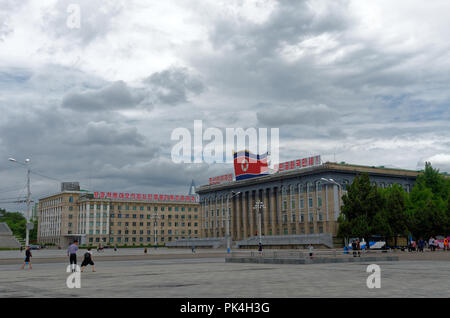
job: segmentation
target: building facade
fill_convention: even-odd
[[[220,184],[203,185],[195,190],[200,197],[200,220],[202,237],[227,237],[227,222],[232,240],[239,240],[258,235],[261,226],[261,235],[280,235],[330,233],[336,237],[338,225],[337,221],[341,212],[342,198],[355,176],[368,172],[371,182],[379,187],[389,187],[395,184],[399,184],[408,192],[412,189],[419,172],[415,171],[361,166],[332,163],[327,162],[318,166],[275,173],[270,175]]]
[[[146,196],[145,200],[141,197],[136,195],[134,199],[117,198],[97,197],[93,192],[65,190],[55,194],[39,199],[38,228],[38,242],[45,244],[51,243],[65,247],[76,239],[83,245],[125,245],[129,246],[136,245],[162,244],[184,238],[200,238],[200,228],[199,204],[196,200],[182,201],[172,201],[165,196],[160,201]]]

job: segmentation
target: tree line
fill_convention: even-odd
[[[416,240],[420,238],[427,239],[433,236],[441,235],[445,236],[450,235],[450,178],[447,178],[427,162],[424,171],[417,177],[415,185],[409,193],[404,190],[402,186],[396,184],[388,188],[381,188],[371,184],[367,173],[355,177],[346,194],[342,197],[343,201],[342,213],[339,218],[338,237],[344,238],[357,237],[367,239],[374,235],[380,235],[386,237],[411,236]]]
[[[13,234],[21,238],[25,239],[26,235],[26,219],[21,212],[8,212],[5,210],[0,208],[0,223],[5,222],[11,230]],[[37,221],[34,221],[34,229],[30,231],[30,242],[37,239]]]

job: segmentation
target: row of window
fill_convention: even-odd
[[[138,237],[132,237],[131,240],[127,237],[123,238],[119,237],[115,238],[111,237],[110,239],[109,237],[109,242],[112,243],[116,242],[117,243],[122,243],[122,242],[126,243],[131,242],[146,242],[153,243],[154,241],[154,237],[145,237],[147,238],[142,237],[136,238]],[[89,239],[89,243],[93,243],[95,240],[96,244],[101,242],[105,243],[107,242],[107,238],[95,238],[90,237]],[[185,240],[185,237],[168,237],[167,239],[168,241],[177,240],[180,238]],[[157,241],[163,242],[165,241],[165,237],[159,237],[161,238],[157,238]],[[195,237],[193,238],[197,238],[199,237]]]
[[[168,207],[161,206],[159,210],[160,211],[165,211],[167,207],[167,210],[167,211],[171,212],[172,211],[179,212],[179,211],[183,212],[187,211],[188,212],[193,212],[191,211],[198,212],[198,208],[197,207],[193,208],[189,207],[188,208],[182,207]],[[96,205],[92,204],[91,203],[90,208],[93,211],[94,207],[98,210],[102,209],[101,208],[101,204]],[[140,205],[139,210],[144,212],[145,208],[145,207]],[[154,206],[152,211],[158,211],[158,206]],[[115,210],[115,206],[114,205],[110,205],[110,210]],[[122,210],[122,206],[121,205],[117,205],[117,210]],[[125,210],[130,210],[130,206],[129,205],[125,205]],[[131,206],[132,210],[137,210],[137,206]],[[109,205],[103,205],[103,209],[106,210],[108,206]],[[151,211],[151,206],[147,206],[147,211]]]

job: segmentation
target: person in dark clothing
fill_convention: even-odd
[[[358,257],[360,257],[361,253],[360,251],[361,249],[359,238],[356,243],[356,248],[358,252],[357,251]]]
[[[356,257],[356,253],[357,245],[355,239],[354,241],[353,239],[352,244],[353,257]]]
[[[95,272],[95,268],[92,256],[91,248],[88,248],[87,252],[84,254],[84,258],[81,265],[81,272],[83,272],[85,266],[90,265],[92,266],[92,272]]]
[[[27,264],[29,265],[29,269],[32,269],[31,260],[32,255],[31,250],[29,246],[27,246],[26,249],[25,253],[25,257],[24,262],[22,266],[22,269],[24,269],[26,263]]]
[[[262,244],[261,241],[258,245],[258,252],[262,252]]]

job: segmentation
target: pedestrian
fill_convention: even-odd
[[[92,266],[92,272],[95,272],[95,268],[92,255],[91,248],[88,248],[87,252],[84,254],[84,258],[81,265],[81,272],[83,272],[85,266],[90,265]]]
[[[69,261],[71,266],[72,272],[74,272],[76,271],[75,267],[77,263],[77,254],[76,254],[78,250],[78,241],[76,240],[74,240],[73,244],[70,245],[68,249],[67,254],[69,257]]]
[[[24,269],[25,265],[25,264],[29,265],[29,269],[32,269],[31,259],[32,255],[31,250],[29,246],[26,246],[25,255],[24,264],[23,262],[22,269]]]
[[[356,257],[356,253],[357,245],[355,240],[352,240],[352,245],[353,257]]]
[[[114,250],[116,253],[117,249],[117,243],[114,247]]]
[[[361,251],[361,247],[359,239],[358,239],[356,243],[356,248],[358,252],[356,253],[358,253],[358,257],[360,257],[361,254],[360,249]]]
[[[192,253],[195,253],[195,247],[193,244],[191,249]]]
[[[446,249],[447,251],[449,247],[449,243],[447,238],[444,238],[444,243],[443,241],[444,245],[444,252]]]
[[[310,245],[309,243],[308,249],[310,258],[313,259],[313,256],[314,248],[311,243]]]
[[[147,254],[147,248],[144,249],[144,254]]]
[[[259,242],[258,247],[258,252],[261,253],[262,253],[262,244],[263,243]]]

